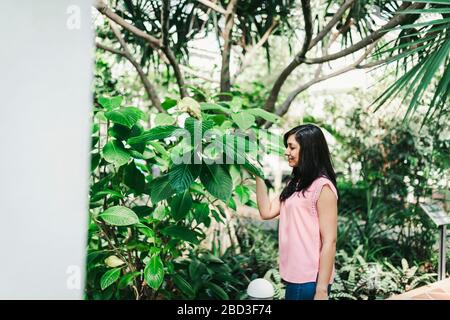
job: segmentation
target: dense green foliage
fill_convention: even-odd
[[[274,284],[276,299],[284,299],[284,284],[278,272],[277,229],[234,217],[239,206],[256,207],[252,175],[264,176],[260,161],[268,153],[283,154],[280,133],[293,124],[316,123],[333,139],[332,153],[336,164],[340,197],[335,281],[331,299],[383,299],[435,280],[436,265],[436,228],[418,206],[419,201],[448,188],[448,140],[449,38],[448,4],[444,1],[414,1],[407,12],[397,1],[353,1],[318,42],[320,48],[298,53],[299,47],[308,42],[308,28],[317,37],[345,1],[305,2],[300,7],[295,1],[275,0],[238,1],[236,6],[223,13],[197,1],[133,0],[107,0],[114,13],[124,19],[118,32],[113,32],[110,16],[96,23],[99,46],[96,59],[92,137],[86,299],[246,299],[245,290],[252,279],[264,277]],[[390,22],[397,14],[409,16],[409,22],[385,31],[392,38],[374,42],[374,54],[366,56],[367,64],[397,63],[394,76],[386,74],[387,81],[377,84],[377,94],[353,103],[349,113],[343,114],[340,99],[328,93],[333,102],[326,104],[324,118],[295,113],[281,119],[276,114],[285,114],[294,98],[313,84],[330,77],[321,70],[335,59],[305,63],[316,54],[326,57],[333,41],[340,39],[341,50],[348,50],[379,28],[374,19]],[[219,84],[181,71],[189,69],[192,43],[215,35],[222,60]],[[403,94],[401,115],[381,118],[378,122],[369,105],[381,106]],[[264,69],[265,75],[259,78],[237,77],[257,59],[253,48],[264,50],[265,66],[253,65],[253,69]],[[219,224],[231,235],[231,221],[236,224],[236,241],[224,251],[212,225]],[[287,95],[281,88],[289,75],[300,65],[304,70],[288,85],[300,87]],[[131,31],[129,24],[156,38],[152,41]],[[230,76],[230,54],[235,56],[237,72]],[[261,127],[265,124],[276,123],[271,134]],[[217,1],[223,11],[234,1]],[[219,72],[217,66],[204,66],[204,71]],[[274,72],[272,64],[289,61]],[[302,104],[316,106],[299,95]],[[274,43],[284,43],[289,48],[273,47]],[[363,68],[361,61],[350,69]],[[312,12],[314,19],[309,26],[308,17]],[[355,60],[353,53],[342,56]],[[113,59],[104,50],[114,53]],[[234,21],[226,27],[224,21]],[[233,12],[231,20],[225,17]]]

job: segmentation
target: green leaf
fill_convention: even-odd
[[[201,260],[212,263],[224,264],[224,261],[210,253],[205,253],[200,256],[200,258]]]
[[[105,97],[100,97],[98,100],[99,104],[108,110],[112,110],[117,108],[121,105],[123,98],[122,96],[118,96],[109,98]]]
[[[201,114],[200,105],[196,100],[190,97],[185,97],[178,101],[177,107],[180,112],[186,112],[193,117],[197,118],[201,118]]]
[[[161,156],[169,158],[169,154],[161,143],[154,141],[150,141],[149,144],[151,146],[155,149],[153,150],[157,152],[162,155]]]
[[[177,274],[172,274],[171,277],[176,287],[189,299],[193,299],[195,296],[195,292],[192,286],[181,276]]]
[[[280,118],[278,115],[274,114],[260,108],[252,108],[254,109],[249,109],[245,110],[246,112],[255,116],[260,117],[267,121],[271,122],[275,122],[279,120]]]
[[[144,192],[145,186],[145,177],[141,171],[137,169],[137,168],[134,162],[132,162],[126,166],[124,172],[123,180],[124,184],[135,191],[135,193],[140,194]]]
[[[92,127],[92,134],[93,134],[97,133],[100,129],[100,128],[99,124],[95,123],[94,123]]]
[[[199,175],[201,170],[201,165],[191,164],[181,164],[177,165],[174,165],[169,172],[169,178],[170,184],[173,189],[178,192],[182,192],[190,187],[190,186]]]
[[[187,227],[175,225],[171,225],[161,230],[161,231],[164,235],[179,239],[195,244],[199,244],[200,241],[197,237],[197,233]]]
[[[149,238],[154,238],[155,236],[155,232],[147,226],[141,223],[140,222],[137,226],[138,231],[144,235]]]
[[[247,186],[246,186],[241,185],[237,186],[235,190],[241,203],[241,204],[245,204],[249,201],[250,197],[250,191]]]
[[[197,259],[193,259],[188,268],[190,278],[194,280],[194,281],[198,279],[204,274],[206,273],[206,265]]]
[[[179,127],[171,125],[167,125],[169,126],[161,126],[153,128],[136,137],[133,137],[127,140],[127,143],[131,145],[131,144],[135,144],[146,143],[153,140],[158,140],[166,138],[173,136],[176,132],[181,132]]]
[[[166,199],[173,195],[175,191],[171,186],[169,179],[169,177],[167,174],[158,177],[152,180],[149,185],[150,190],[150,194],[153,205],[154,204],[158,203],[158,202]]]
[[[214,121],[210,120],[206,120],[202,121],[191,117],[187,117],[185,121],[184,126],[187,131],[191,134],[191,139],[192,143],[197,142],[193,140],[197,138],[197,136],[200,140],[204,137],[204,133],[209,130],[213,128],[215,124]]]
[[[96,153],[91,155],[91,172],[95,171],[99,164],[101,159],[101,157],[99,153]]]
[[[111,122],[119,124],[124,126],[130,129],[141,119],[144,117],[144,113],[142,111],[135,107],[126,107],[128,108],[123,108],[116,110],[110,111],[105,113],[105,117],[111,121]]]
[[[105,264],[109,267],[115,268],[125,264],[125,262],[116,256],[114,255],[112,255],[110,256],[104,260]]]
[[[133,281],[136,277],[140,275],[140,272],[138,271],[130,273],[128,273],[121,277],[118,283],[118,289],[123,289],[133,282],[131,281]]]
[[[101,277],[100,282],[101,289],[104,290],[111,285],[116,281],[117,281],[120,276],[121,270],[121,268],[115,268],[108,271]]]
[[[163,282],[164,278],[164,273],[163,264],[161,259],[159,255],[154,255],[149,261],[146,266],[144,270],[144,278],[145,280],[152,289],[156,290],[160,287]]]
[[[215,297],[221,300],[229,300],[229,296],[228,295],[222,288],[215,284],[211,282],[210,282],[206,284],[206,287],[210,289]]]
[[[104,221],[111,225],[118,226],[126,226],[135,224],[139,222],[139,218],[131,209],[121,206],[114,206],[109,208],[99,215]]]
[[[187,214],[191,208],[193,203],[191,193],[187,190],[181,194],[175,196],[170,202],[171,212],[172,217],[177,221],[178,221],[184,218]]]
[[[152,217],[157,220],[162,220],[168,215],[167,213],[168,209],[162,205],[159,205],[155,210],[153,213]]]
[[[224,201],[228,201],[232,193],[233,184],[232,179],[228,171],[222,165],[214,164],[208,165],[204,164],[201,171],[200,178],[201,181],[209,193],[215,197],[219,199]]]
[[[157,126],[172,125],[176,122],[175,118],[170,115],[164,113],[160,113],[156,115],[155,119],[155,123]]]
[[[119,167],[127,163],[131,157],[130,155],[117,140],[112,140],[114,141],[109,141],[103,148],[103,156],[106,161],[113,164],[117,167]]]
[[[259,177],[264,179],[264,174],[261,168],[258,167],[247,160],[247,162],[246,163],[242,165],[246,170],[255,175]]]
[[[152,208],[151,208],[147,206],[136,206],[131,209],[140,217],[140,218],[151,215],[153,211]]]
[[[206,103],[202,102],[201,104],[200,102],[201,110],[203,111],[212,110],[216,111],[220,111],[226,114],[230,114],[231,112],[231,110],[221,105],[217,104],[210,103]]]
[[[236,203],[234,199],[231,196],[228,201],[227,206],[233,210],[235,210],[236,212],[237,208]]]
[[[238,125],[240,129],[245,130],[246,130],[253,126],[255,122],[255,117],[251,114],[244,111],[242,111],[238,113],[232,113],[231,116],[234,122]]]
[[[209,207],[207,203],[200,203],[202,204],[198,204],[194,212],[194,217],[195,219],[199,224],[202,223],[207,227],[209,227],[211,220],[209,216],[209,211],[210,213]]]
[[[177,105],[177,100],[172,99],[170,98],[166,98],[161,104],[161,107],[162,105],[163,109],[168,110],[173,107]]]
[[[124,197],[120,192],[113,190],[109,189],[105,189],[94,194],[91,199],[92,201],[96,201],[100,199],[104,198],[104,196],[108,195],[113,198],[120,199],[121,199]]]

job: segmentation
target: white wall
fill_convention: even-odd
[[[92,69],[93,65],[93,31],[91,25],[91,2],[87,0],[2,0],[0,15],[1,48],[0,53],[0,249],[0,299],[81,299],[83,291],[87,212],[89,149]]]

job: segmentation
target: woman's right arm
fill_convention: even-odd
[[[256,193],[257,203],[261,218],[264,220],[268,220],[277,217],[280,213],[280,202],[278,197],[271,201],[270,200],[268,194],[266,185],[263,179],[256,177]]]

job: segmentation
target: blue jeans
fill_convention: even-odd
[[[313,300],[316,290],[316,282],[300,283],[294,283],[286,282],[285,300]],[[331,285],[329,285],[328,288],[328,294],[330,294],[331,289]]]

